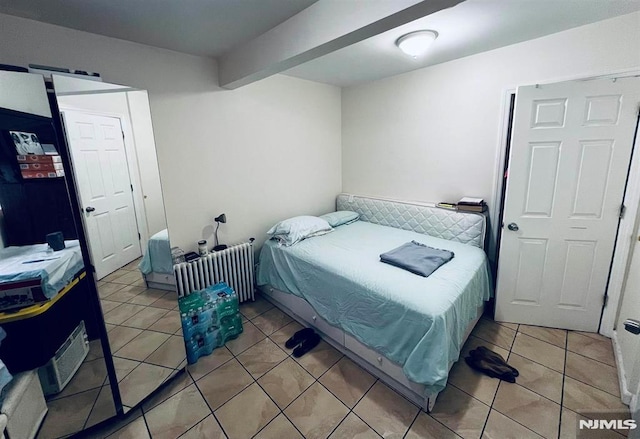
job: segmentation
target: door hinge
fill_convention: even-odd
[[[603,297],[603,308],[605,308],[607,306],[608,302],[608,296],[606,293]]]
[[[141,235],[138,231],[138,237],[140,241],[141,239]]]
[[[131,183],[130,185],[132,193],[134,191],[133,186]]]
[[[124,131],[121,131],[123,140],[125,139],[125,135]]]
[[[623,219],[626,211],[626,206],[623,204],[621,204],[619,212],[619,218],[622,219]]]

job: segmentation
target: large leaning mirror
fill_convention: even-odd
[[[187,364],[173,273],[173,266],[168,235],[147,92],[124,86],[57,75],[52,75],[58,105],[64,125],[91,259],[96,271],[97,286],[124,411],[128,411]]]
[[[53,438],[64,437],[90,427],[115,415],[117,411],[113,389],[108,379],[108,371],[115,372],[112,363],[103,354],[106,339],[93,278],[82,252],[82,227],[74,216],[68,164],[64,143],[60,139],[42,76],[19,72],[0,71],[0,361],[0,431],[12,438]]]

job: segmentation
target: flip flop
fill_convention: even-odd
[[[486,375],[493,378],[497,378],[511,383],[515,383],[515,377],[508,368],[501,366],[496,365],[478,357],[473,357],[469,356],[465,358],[465,360],[469,366],[473,369],[485,374]]]
[[[298,331],[290,338],[286,341],[285,346],[288,349],[292,349],[301,343],[307,338],[311,335],[314,334],[314,330],[311,328],[305,328]]]
[[[484,346],[479,346],[479,347],[469,352],[470,355],[475,358],[476,357],[485,359],[495,364],[504,366],[510,368],[511,372],[515,377],[519,376],[518,370],[508,364],[501,355],[498,354]]]
[[[302,341],[300,345],[293,350],[293,356],[297,358],[302,356],[311,350],[319,344],[321,339],[317,333],[312,333],[309,337]]]

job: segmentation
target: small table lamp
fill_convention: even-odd
[[[214,251],[219,251],[223,250],[227,248],[227,245],[221,244],[219,244],[218,237],[218,229],[220,225],[220,223],[226,223],[226,216],[224,213],[213,219],[217,224],[215,231],[215,244],[216,244],[213,248]]]

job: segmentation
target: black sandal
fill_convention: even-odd
[[[314,334],[314,330],[311,328],[305,328],[298,331],[290,338],[286,341],[285,346],[288,349],[292,349],[303,342],[307,338],[311,335]]]
[[[320,336],[316,333],[314,333],[307,338],[297,347],[293,351],[293,356],[297,358],[302,356],[311,350],[319,344],[321,340]]]

